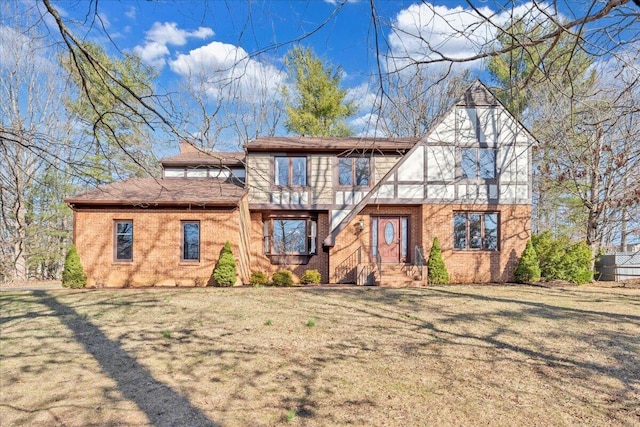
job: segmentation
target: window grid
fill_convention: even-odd
[[[263,230],[264,234],[263,239],[265,254],[274,255],[312,255],[317,253],[317,221],[309,218],[303,218],[287,217],[285,218],[272,218],[264,222]]]
[[[299,187],[307,185],[307,157],[275,157],[274,174],[274,184],[280,186]]]
[[[488,148],[461,148],[461,174],[462,178],[471,179],[496,179],[496,153],[494,149]]]
[[[454,225],[453,229],[454,245],[454,250],[474,250],[495,251],[499,250],[498,240],[499,232],[499,214],[495,212],[454,212]]]
[[[338,159],[338,185],[346,187],[368,187],[370,184],[370,177],[371,173],[370,166],[370,157],[342,157]]]

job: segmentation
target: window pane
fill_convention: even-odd
[[[305,243],[306,237],[306,220],[273,220],[273,253],[278,253],[282,254],[289,253],[302,254],[306,253]]]
[[[302,186],[306,185],[306,157],[297,157],[291,159],[292,163],[292,176],[291,185]]]
[[[484,224],[485,228],[484,241],[483,249],[488,250],[498,250],[498,215],[494,213],[495,214],[484,214]]]
[[[195,222],[190,222],[186,223],[183,223],[183,260],[199,260],[200,238],[199,227],[199,223]]]
[[[133,250],[133,224],[130,220],[126,222],[116,222],[116,260],[132,260]]]
[[[266,254],[271,252],[270,249],[269,228],[269,222],[267,221],[266,220],[263,224],[264,247],[264,253]]]
[[[480,177],[486,179],[490,179],[495,178],[495,151],[492,149],[480,149]]]
[[[309,253],[315,254],[316,252],[317,227],[317,225],[316,221],[311,221],[310,226],[311,224],[310,236],[309,249]]]
[[[360,186],[369,186],[369,158],[359,158],[355,160],[355,185]]]
[[[372,236],[372,254],[374,257],[377,255],[378,241],[378,219],[373,217],[372,222],[371,228]]]
[[[480,249],[482,246],[481,223],[481,214],[469,214],[469,248],[474,249]]]
[[[476,178],[477,174],[477,152],[475,148],[466,148],[462,150],[462,163],[461,161],[462,177],[465,178]]]
[[[404,260],[405,259],[407,258],[407,254],[408,234],[408,222],[407,218],[401,218],[401,256]]]
[[[277,157],[275,160],[275,185],[289,185],[289,159],[284,157]]]
[[[466,249],[466,214],[454,214],[454,249]]]
[[[349,185],[347,186],[353,185],[352,174],[352,158],[339,158],[338,170],[339,180],[339,185]]]

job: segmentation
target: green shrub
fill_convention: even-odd
[[[568,249],[566,256],[566,279],[577,284],[582,284],[590,282],[593,280],[593,271],[591,270],[592,252],[586,242],[579,242]]]
[[[593,273],[591,269],[592,261],[592,254],[590,249],[584,241],[573,245],[566,236],[554,239],[551,232],[547,231],[539,235],[534,235],[532,239],[533,245],[537,253],[542,277],[546,280],[563,280],[575,283],[580,284],[592,281]]]
[[[566,249],[569,243],[567,238],[554,239],[550,231],[541,234],[532,236],[532,243],[538,257],[541,274],[544,279],[549,281],[554,280],[565,278],[564,269],[564,260]]]
[[[514,274],[515,281],[518,283],[538,282],[541,277],[539,264],[537,255],[531,240],[526,243],[526,247],[521,256]]]
[[[87,282],[87,276],[84,271],[75,245],[72,245],[67,254],[65,260],[64,268],[62,274],[62,284],[64,287],[75,288],[82,288],[86,286]]]
[[[427,275],[429,284],[447,284],[449,281],[449,276],[445,264],[443,260],[438,238],[436,237],[433,242],[427,263],[428,272]]]
[[[272,274],[272,283],[276,286],[292,286],[293,282],[292,273],[287,270],[281,270]]]
[[[236,263],[231,250],[230,242],[227,241],[222,250],[220,256],[213,273],[214,284],[217,286],[233,286],[236,281]]]
[[[250,284],[254,286],[265,286],[269,284],[269,280],[267,275],[264,273],[260,271],[255,271],[251,273],[250,280]]]
[[[315,285],[319,284],[321,280],[321,276],[318,270],[316,269],[309,269],[311,270],[306,270],[302,277],[301,278],[301,283],[304,284],[315,284]]]

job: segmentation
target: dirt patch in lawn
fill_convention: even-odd
[[[295,288],[183,289],[4,292],[0,295],[0,418],[3,426],[178,425],[270,426],[283,424],[313,426],[340,425],[639,425],[640,413],[640,290],[627,288],[498,286],[458,286],[411,289],[354,288],[346,289]]]

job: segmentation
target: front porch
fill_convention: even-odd
[[[419,206],[368,206],[337,236],[336,245],[330,251],[330,278],[332,283],[354,283],[358,285],[399,286],[423,286],[426,281],[425,257],[422,247],[422,229],[421,210]]]

